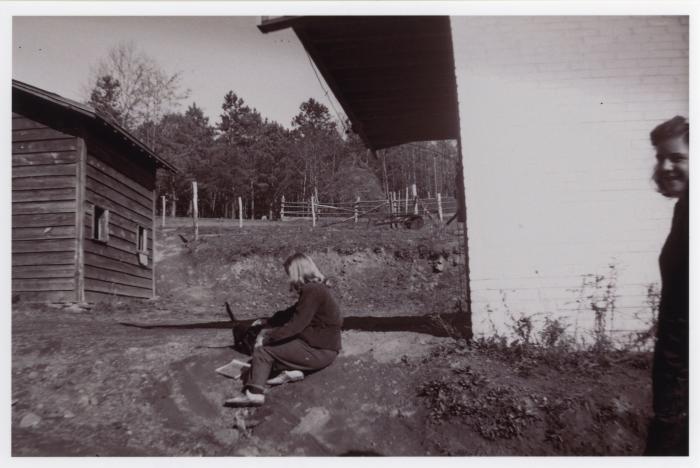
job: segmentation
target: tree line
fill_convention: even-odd
[[[219,118],[213,123],[193,101],[183,112],[177,110],[189,97],[190,92],[182,87],[180,73],[166,73],[154,60],[138,50],[131,42],[112,47],[108,54],[95,68],[89,82],[88,103],[142,140],[158,154],[180,170],[177,174],[159,170],[156,188],[157,196],[167,196],[171,214],[174,206],[177,215],[186,215],[191,210],[192,180],[197,181],[200,217],[229,217],[236,214],[238,196],[244,200],[244,216],[258,218],[278,212],[282,195],[288,200],[307,200],[313,195],[323,202],[353,201],[358,195],[363,199],[384,199],[389,191],[405,194],[405,187],[416,184],[420,196],[454,195],[457,152],[454,142],[448,141],[411,143],[372,153],[366,150],[359,137],[347,129],[349,125],[341,118],[334,118],[325,105],[311,98],[301,103],[288,128],[263,116],[232,90],[223,96]]]

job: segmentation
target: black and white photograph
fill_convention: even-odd
[[[548,2],[545,10],[525,2],[375,2],[162,2],[11,2],[2,17],[6,30],[5,148],[10,148],[6,202],[7,305],[6,440],[9,461],[106,457],[127,461],[145,457],[201,457],[237,464],[242,457],[315,460],[319,457],[440,457],[435,463],[454,457],[548,457],[620,457],[688,466],[695,457],[689,413],[690,323],[690,196],[691,33],[697,10],[689,1],[668,3]]]

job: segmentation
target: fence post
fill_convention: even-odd
[[[411,192],[413,200],[414,209],[414,213],[416,216],[419,212],[418,207],[417,193],[417,189],[416,184],[412,184],[411,187]]]
[[[192,185],[193,196],[192,201],[192,211],[194,230],[194,239],[198,241],[198,197],[197,182],[193,180]]]
[[[239,227],[242,228],[243,224],[243,208],[242,199],[239,195],[238,200],[239,220]]]
[[[405,189],[405,201],[404,214],[408,215],[408,205],[409,193],[409,189],[408,185]]]
[[[165,223],[166,205],[166,198],[163,194],[163,196],[161,196],[162,206],[162,227],[165,227]]]
[[[356,223],[358,222],[359,214],[359,208],[360,196],[358,195],[357,194],[356,199],[354,206],[354,222]]]
[[[443,210],[442,205],[441,194],[439,193],[436,194],[437,198],[437,202],[438,212],[439,221],[442,222],[443,220]]]
[[[280,219],[282,221],[284,221],[285,201],[285,199],[284,195],[282,195],[281,200]]]
[[[314,196],[312,195],[310,199],[311,208],[312,222],[312,227],[315,227],[316,225],[316,213],[315,209]]]

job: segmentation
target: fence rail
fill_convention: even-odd
[[[331,219],[335,220],[342,219],[357,222],[362,218],[375,217],[409,216],[414,214],[423,215],[428,214],[441,221],[454,215],[457,210],[457,200],[452,197],[442,197],[439,193],[436,198],[391,198],[376,200],[361,200],[341,202],[323,202],[312,197],[307,201],[286,201],[283,197],[281,202],[280,219],[297,218],[311,219],[314,224],[319,219]]]

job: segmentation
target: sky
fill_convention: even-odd
[[[91,72],[112,46],[130,41],[152,58],[169,74],[180,72],[182,87],[190,90],[190,96],[179,110],[183,111],[194,101],[214,123],[218,120],[224,95],[231,90],[266,117],[288,127],[302,102],[311,97],[325,104],[333,114],[342,111],[330,92],[328,98],[323,91],[329,89],[325,83],[321,86],[303,47],[290,29],[264,34],[258,30],[259,16],[160,17],[130,16],[15,16],[12,20],[12,78],[78,101],[85,101],[89,94]]]

